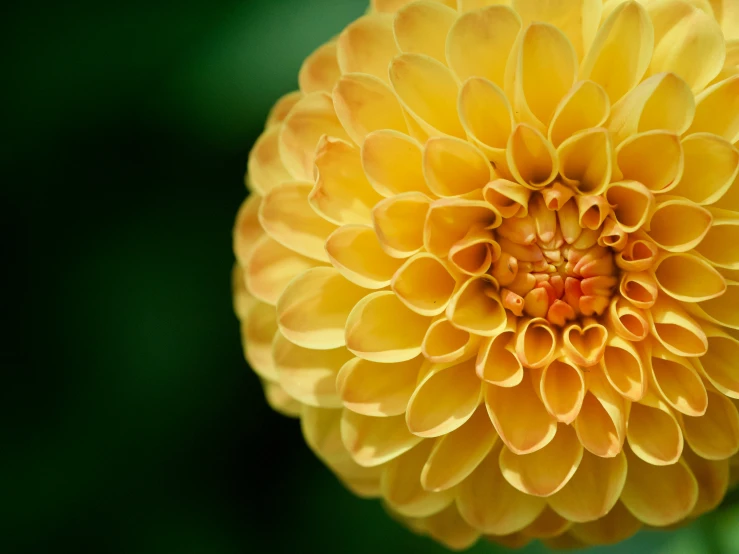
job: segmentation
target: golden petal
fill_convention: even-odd
[[[283,388],[277,383],[269,382],[265,381],[263,384],[264,388],[265,398],[272,409],[288,417],[299,417],[301,410],[301,403],[296,400],[291,396],[287,394]]]
[[[405,261],[392,278],[391,288],[403,304],[415,312],[425,316],[437,316],[445,310],[455,289],[456,283],[455,279],[450,273],[445,263],[428,253],[419,253]]]
[[[384,498],[393,509],[403,515],[411,517],[426,517],[441,511],[450,505],[454,500],[456,490],[452,489],[436,492],[427,491],[421,486],[420,475],[434,445],[434,441],[428,440],[421,440],[420,444],[403,455],[392,461],[386,468],[382,477],[381,485]]]
[[[379,291],[368,295],[356,304],[346,320],[346,347],[360,358],[385,363],[400,362],[414,358],[421,353],[421,345],[432,319],[417,314],[406,307],[392,291]]]
[[[654,275],[650,272],[627,272],[622,274],[619,290],[621,296],[637,307],[643,309],[648,309],[653,306],[660,291],[659,278],[655,279]],[[680,254],[674,254],[674,256],[680,256]]]
[[[371,133],[367,136],[362,147],[361,156],[363,169],[368,180],[379,194],[386,197],[390,197],[407,192],[414,191],[430,194],[423,175],[422,146],[414,139],[397,131],[389,130],[380,130]]]
[[[625,398],[634,402],[641,400],[646,392],[648,384],[648,375],[639,349],[630,341],[614,335],[610,335],[600,366],[610,385]]]
[[[557,424],[555,418],[548,413],[538,396],[530,379],[525,378],[517,386],[504,388],[489,384],[484,385],[486,407],[495,428],[504,444],[515,454],[527,454],[542,449],[552,441],[557,431]]]
[[[283,389],[291,396],[304,404],[327,408],[340,408],[342,403],[336,388],[336,376],[343,365],[353,356],[343,347],[330,350],[312,350],[295,345],[286,339],[281,333],[277,333],[272,344],[272,353],[278,380]]]
[[[409,402],[406,413],[406,420],[409,430],[416,435],[424,437],[437,437],[451,432],[463,425],[472,415],[482,399],[482,391],[481,384],[475,372],[474,358],[460,363],[434,366],[419,383]]]
[[[274,337],[278,330],[275,310],[273,306],[257,301],[250,310],[246,319],[241,325],[242,341],[245,351],[245,357],[252,369],[263,379],[276,382],[278,378],[275,368],[272,353],[272,344]]]
[[[460,139],[449,137],[439,137],[429,139],[424,146],[423,159],[423,172],[429,189],[438,196],[443,197],[459,196],[482,188],[493,179],[494,175],[491,165],[483,153],[469,142]]]
[[[580,411],[585,396],[586,388],[582,370],[571,361],[566,358],[561,358],[552,362],[542,370],[534,370],[530,371],[535,387],[538,386],[541,399],[547,411],[559,421],[568,425],[576,419]]]
[[[388,67],[392,58],[399,53],[395,40],[393,30],[393,19],[392,15],[375,13],[363,16],[347,26],[340,34],[337,43],[337,54],[338,64],[343,74],[352,73],[362,73],[372,75],[389,83]]]
[[[461,551],[471,547],[480,538],[480,533],[466,522],[462,518],[456,505],[451,505],[445,509],[428,517],[425,521],[426,530],[430,536],[451,550],[456,550]]]
[[[708,344],[706,336],[700,324],[690,317],[676,301],[670,299],[664,295],[660,295],[657,301],[648,313],[651,333],[667,350],[679,356],[692,357],[702,356],[706,353]]]
[[[696,247],[696,251],[704,257],[715,266],[730,269],[739,269],[739,212],[733,212],[711,207],[710,211],[713,216],[713,223],[703,239]]]
[[[471,276],[478,276],[486,273],[492,264],[500,258],[501,248],[490,231],[480,228],[472,228],[468,232],[466,236],[455,244],[449,251],[448,259],[455,271]]]
[[[637,2],[622,2],[605,19],[600,27],[580,69],[580,76],[585,79],[589,79],[603,86],[611,101],[616,102],[639,83],[649,67],[654,43],[654,31],[647,10]]]
[[[695,477],[698,484],[699,493],[697,502],[689,517],[694,518],[717,508],[723,500],[728,488],[730,471],[728,460],[708,460],[698,455],[688,448],[684,452],[683,457]]]
[[[605,193],[605,197],[612,208],[615,218],[625,231],[632,233],[638,230],[648,222],[655,208],[655,201],[651,191],[644,185],[636,181],[620,181],[622,182],[611,183]]]
[[[422,344],[422,352],[425,358],[434,363],[448,363],[460,360],[473,353],[478,348],[479,338],[466,331],[456,328],[446,317],[441,317],[433,322],[429,328]]]
[[[690,135],[683,139],[682,144],[685,155],[685,163],[684,172],[673,194],[687,198],[701,205],[713,204],[726,194],[739,175],[739,150],[724,139],[715,135],[707,133],[699,133]]]
[[[515,317],[509,317],[506,329],[496,336],[487,337],[483,342],[478,352],[476,363],[476,369],[479,379],[500,387],[515,387],[521,382],[524,376],[524,371],[520,361],[515,352]]]
[[[468,477],[490,452],[498,438],[487,414],[485,407],[481,405],[476,410],[470,419],[457,429],[438,438],[421,474],[421,484],[426,490],[433,491],[445,490],[454,487]]]
[[[300,89],[303,94],[309,94],[315,92],[326,92],[330,93],[334,86],[340,75],[340,71],[337,59],[337,50],[335,42],[330,42],[321,46],[305,59],[298,74],[298,81]]]
[[[350,455],[342,441],[340,429],[343,409],[328,409],[303,405],[301,412],[301,428],[306,442],[313,452],[322,460],[331,466],[351,460]]]
[[[709,460],[723,460],[731,457],[739,452],[739,412],[734,404],[722,394],[710,391],[708,394],[707,409],[703,417],[680,417],[681,426],[687,442],[693,451],[702,458]]]
[[[383,81],[375,76],[361,74],[347,74],[341,77],[333,90],[332,97],[337,116],[347,133],[355,143],[361,146],[367,135],[374,131],[383,129],[394,130],[402,133],[407,132],[407,128],[402,109],[392,90]]]
[[[583,327],[578,324],[572,324],[566,327],[562,334],[564,352],[569,356],[571,360],[583,367],[589,367],[598,364],[603,356],[608,337],[608,333],[605,327],[594,321],[587,321]]]
[[[295,180],[307,182],[313,182],[313,169],[315,158],[315,152],[321,137],[325,135],[339,139],[350,140],[336,115],[330,94],[323,92],[315,92],[302,97],[290,111],[283,123],[279,136],[279,153],[285,167]]]
[[[606,545],[615,544],[634,536],[642,527],[642,523],[627,510],[621,501],[616,503],[611,511],[599,519],[573,525],[570,530],[570,534],[588,545]]]
[[[406,258],[420,251],[423,247],[423,240],[425,221],[432,201],[421,192],[406,192],[379,202],[373,210],[372,215],[374,227],[382,248],[389,255],[396,258]]]
[[[522,493],[509,484],[502,475],[498,462],[499,452],[495,447],[485,460],[477,467],[473,473],[458,486],[457,506],[461,515],[469,524],[482,533],[497,535],[507,535],[521,530],[534,522],[546,507],[546,499]],[[491,497],[496,500],[491,502]]]
[[[249,154],[248,167],[248,175],[251,183],[258,194],[262,195],[266,194],[283,182],[292,181],[292,177],[283,164],[279,152],[279,138],[281,126],[277,124],[267,128],[257,140]]]
[[[627,475],[627,465],[625,455],[621,452],[613,458],[603,458],[584,450],[578,469],[569,481],[562,489],[548,499],[549,504],[553,510],[561,516],[573,522],[581,523],[599,520],[611,512],[620,497]]]
[[[584,448],[597,456],[604,457],[615,457],[621,452],[626,433],[627,406],[624,400],[610,385],[604,376],[591,369],[588,379],[588,389],[578,416],[573,425]]]
[[[559,170],[559,159],[557,153],[551,143],[536,129],[526,124],[521,123],[516,126],[510,136],[506,148],[506,163],[510,172],[517,182],[531,189],[539,189],[544,187],[555,179]]]
[[[266,123],[265,128],[268,128],[282,123],[295,104],[302,98],[303,94],[301,91],[294,91],[284,95],[274,104],[269,113]]]
[[[501,302],[494,279],[488,275],[471,278],[458,287],[452,296],[446,310],[446,317],[458,328],[481,336],[493,336],[499,333],[505,326],[507,320],[505,310]]]
[[[449,31],[446,48],[446,58],[452,71],[461,83],[473,76],[488,80],[500,87],[504,86],[505,69],[509,54],[521,27],[520,17],[512,8],[502,5],[496,5],[474,10],[463,10],[468,12],[459,17]]]
[[[241,322],[246,321],[249,311],[257,301],[246,289],[244,273],[238,262],[233,265],[232,272],[232,284],[233,306],[234,313]]]
[[[336,377],[336,387],[344,406],[357,413],[369,416],[382,417],[401,415],[405,412],[409,400],[415,389],[417,376],[421,368],[422,358],[418,357],[408,361],[396,363],[380,363],[354,358],[345,363]]]
[[[517,455],[504,446],[501,451],[499,462],[503,477],[513,486],[520,491],[533,496],[548,497],[556,493],[564,487],[576,472],[583,456],[583,449],[574,431],[569,425],[559,424],[555,435],[551,442],[539,450],[525,455]]]
[[[400,52],[422,54],[432,57],[442,63],[446,63],[445,49],[447,34],[457,18],[456,11],[440,3],[426,0],[412,2],[405,6],[396,13],[394,24],[394,35]]]
[[[560,165],[559,171],[565,183],[577,189],[584,194],[599,194],[604,190],[610,180],[612,172],[612,148],[608,131],[603,128],[595,128],[580,132],[563,141],[557,149]]]
[[[615,261],[617,266],[625,271],[636,272],[644,271],[651,268],[659,252],[659,248],[646,234],[643,233],[630,236],[624,249],[616,255]]]
[[[265,235],[256,244],[245,270],[245,282],[250,293],[258,299],[272,305],[276,304],[280,296],[292,279],[298,276],[306,270],[319,265],[316,261],[296,253]]]
[[[739,357],[739,339],[735,338],[718,328],[703,324],[708,338],[708,351],[703,357],[694,359],[693,362],[701,374],[715,387],[724,394],[735,399],[739,399],[739,368],[735,362]],[[730,308],[735,311],[735,304]]]
[[[249,259],[253,250],[260,238],[264,235],[264,231],[258,217],[262,201],[262,197],[255,194],[250,194],[242,203],[236,216],[233,231],[233,249],[236,260],[240,266],[246,267]]]
[[[456,104],[458,91],[458,86],[448,68],[433,58],[420,54],[403,54],[394,58],[390,66],[390,81],[403,106],[418,124],[429,134],[435,136],[451,135],[461,138],[465,136],[457,114]]]
[[[637,342],[646,339],[650,331],[650,326],[646,312],[634,306],[622,297],[615,297],[608,309],[607,320],[611,329],[619,336],[631,342]]]
[[[684,440],[677,418],[666,404],[654,394],[648,393],[640,402],[632,403],[629,415],[627,437],[629,446],[635,455],[649,464],[662,466],[675,464],[679,460],[683,450]]]
[[[619,100],[612,108],[609,129],[614,135],[614,141],[617,145],[633,134],[654,130],[664,130],[680,135],[686,131],[692,122],[696,110],[694,98],[689,86],[676,75],[669,73],[661,73],[646,79]]]
[[[683,174],[684,166],[684,155],[679,136],[671,132],[659,130],[654,130],[642,133],[638,133],[624,140],[616,149],[616,158],[621,178],[628,181],[637,181],[654,193],[664,193],[676,188]]]
[[[601,86],[592,81],[585,80],[577,82],[561,100],[554,113],[548,129],[548,138],[555,147],[559,147],[568,138],[581,131],[598,127],[606,122],[610,113],[610,102],[606,92]]]
[[[696,504],[698,496],[698,483],[683,459],[669,466],[656,466],[645,462],[627,449],[628,473],[621,498],[625,506],[633,515],[646,524],[657,527],[664,527],[681,521],[691,513]]]
[[[694,248],[701,242],[709,231],[713,221],[713,216],[708,210],[684,198],[663,196],[659,199],[646,228],[649,230],[649,236],[658,246],[670,252],[685,252]]]
[[[518,321],[515,343],[515,351],[519,359],[524,366],[530,368],[542,368],[548,365],[556,355],[557,339],[548,322],[542,318],[531,319],[525,318]]]
[[[722,296],[692,305],[688,305],[686,308],[690,314],[713,323],[734,329],[739,329],[739,311],[735,310],[739,303],[739,283],[726,280],[727,287],[726,291]]]
[[[306,271],[288,285],[277,303],[277,320],[281,333],[294,344],[313,349],[331,349],[340,347],[345,345],[344,328],[354,306],[370,292],[346,280],[334,267],[316,267]]]
[[[374,467],[395,459],[410,450],[423,440],[408,432],[402,415],[387,417],[372,417],[356,413],[349,409],[344,409],[341,417],[340,430],[341,438],[344,445],[354,461],[364,467]]]
[[[492,206],[483,200],[474,200],[462,198],[446,198],[434,201],[431,205],[427,215],[424,227],[424,244],[426,251],[440,258],[446,258],[454,244],[465,237],[471,228],[479,228],[490,229],[498,227],[502,220],[500,214],[493,210]]]
[[[560,516],[548,506],[547,506],[537,519],[524,529],[522,531],[523,534],[529,537],[542,539],[553,538],[561,536],[571,527],[572,522]]]
[[[727,286],[725,279],[713,266],[701,258],[689,253],[665,253],[658,258],[654,269],[654,276],[662,291],[675,299],[685,302],[699,302],[720,297],[726,292]]]
[[[728,78],[707,88],[696,96],[696,104],[695,117],[689,131],[691,133],[705,132],[712,133],[721,137],[732,143],[736,143],[739,138],[739,96],[739,74]]]

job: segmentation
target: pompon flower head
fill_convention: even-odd
[[[514,547],[535,539],[560,547],[618,542],[644,527],[675,526],[716,508],[739,473],[739,0],[512,0],[372,1],[369,11],[308,57],[298,75],[299,90],[279,99],[249,157],[246,182],[250,192],[238,214],[234,231],[234,300],[247,360],[261,379],[268,403],[277,411],[299,419],[307,444],[346,486],[362,497],[380,498],[392,516],[453,549],[465,549],[481,537]]]

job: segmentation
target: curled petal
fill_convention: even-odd
[[[616,255],[615,262],[618,267],[624,271],[637,272],[644,271],[651,268],[658,255],[659,247],[645,235],[639,236],[631,235],[624,249]]]
[[[624,180],[639,182],[655,194],[667,192],[675,188],[678,184],[683,174],[684,168],[684,155],[679,136],[671,132],[659,130],[654,130],[633,135],[622,142],[616,149],[616,157],[618,168]]]
[[[673,193],[678,196],[682,196],[702,205],[714,203],[727,193],[739,174],[739,150],[724,139],[715,135],[707,133],[692,134],[682,140],[682,144],[685,154],[685,167],[683,175]]]
[[[555,110],[548,128],[548,138],[555,147],[559,147],[564,141],[581,131],[599,127],[606,122],[610,113],[610,102],[606,92],[602,87],[593,81],[586,80],[577,82],[568,93],[564,96]]]
[[[623,398],[610,386],[604,376],[591,370],[588,380],[588,389],[578,416],[574,423],[575,429],[584,448],[596,455],[602,457],[615,457],[622,449],[623,443],[626,437],[626,405]]]
[[[468,140],[478,147],[494,165],[497,172],[507,174],[506,149],[508,139],[515,123],[510,105],[503,91],[489,80],[477,77],[473,77],[465,81],[459,93],[458,108],[461,123],[466,133]]]
[[[708,300],[722,296],[726,291],[727,287],[725,279],[713,266],[698,256],[687,253],[667,253],[659,256],[654,269],[654,276],[661,289],[671,297],[684,302],[698,302]]]
[[[344,140],[350,140],[336,115],[331,97],[327,92],[315,92],[302,97],[290,111],[284,122],[279,135],[279,150],[282,161],[286,169],[296,180],[313,182],[313,167],[315,159],[315,151],[320,139],[324,135]]]
[[[273,125],[265,130],[255,143],[249,155],[248,166],[248,173],[249,179],[255,191],[262,196],[283,182],[292,180],[280,157],[279,148],[279,137],[281,129],[281,125]]]
[[[487,202],[480,200],[470,200],[462,198],[439,199],[432,203],[426,218],[423,238],[426,251],[440,258],[446,258],[454,244],[464,238],[472,227],[488,229],[496,228],[500,225],[502,218]]]
[[[613,458],[603,458],[584,451],[578,469],[567,484],[558,492],[548,499],[549,504],[555,512],[571,521],[580,523],[594,521],[606,516],[616,505],[626,480],[627,466],[625,455],[621,452]]]
[[[607,185],[610,180],[612,171],[612,149],[609,135],[607,130],[603,128],[596,128],[580,132],[562,142],[557,151],[560,162],[560,172],[565,183],[580,190],[584,194],[599,194]]]
[[[709,231],[713,220],[711,212],[687,200],[676,197],[663,197],[657,204],[648,224],[649,236],[659,247],[671,252],[685,252],[694,248],[701,242]]]
[[[577,471],[583,455],[583,449],[574,431],[569,425],[559,424],[556,434],[550,443],[539,450],[525,455],[519,455],[515,454],[505,447],[501,450],[499,461],[502,474],[506,481],[520,491],[533,496],[548,497],[562,489]]]
[[[718,390],[731,398],[739,399],[739,366],[735,363],[739,358],[739,339],[731,336],[722,330],[716,327],[704,325],[708,339],[708,351],[703,357],[694,359],[693,362],[702,375]]]
[[[390,66],[390,78],[392,85],[402,104],[412,117],[426,133],[433,136],[448,135],[464,138],[464,131],[459,121],[456,106],[458,86],[450,72],[444,65],[430,57],[419,54],[403,54],[394,58]]]
[[[279,382],[283,389],[291,396],[304,404],[327,408],[339,408],[342,404],[336,389],[336,376],[343,365],[352,357],[344,347],[330,350],[312,350],[295,345],[286,339],[281,333],[277,333],[272,344],[272,353]]]
[[[457,505],[462,516],[473,527],[486,534],[505,535],[519,531],[533,522],[547,506],[545,499],[520,492],[506,481],[500,469],[498,459],[498,449],[494,448],[488,457],[477,467],[473,473],[458,486]],[[491,502],[490,498],[495,498],[496,502]]]
[[[275,368],[272,353],[272,344],[274,337],[278,330],[275,310],[273,306],[260,302],[256,302],[249,311],[246,320],[241,324],[242,341],[245,351],[245,357],[249,364],[259,376],[268,381],[279,381]]]
[[[429,138],[424,147],[423,162],[423,171],[429,189],[438,196],[443,197],[459,196],[483,188],[494,176],[491,165],[482,152],[468,142],[463,140],[450,137]]]
[[[423,440],[409,432],[405,425],[404,419],[402,415],[390,417],[372,417],[360,414],[344,408],[341,419],[340,428],[341,438],[344,445],[354,461],[364,467],[372,467],[380,465],[396,458],[411,449]]]
[[[369,133],[382,129],[406,132],[407,128],[401,106],[391,89],[383,81],[375,76],[361,74],[348,74],[341,77],[333,90],[332,97],[337,116],[347,133],[355,143],[361,146]]]
[[[726,291],[722,296],[695,304],[686,306],[687,311],[695,316],[713,323],[734,329],[739,329],[739,311],[735,310],[739,303],[739,283],[732,281],[726,281],[727,286]]]
[[[426,0],[413,2],[400,9],[397,13],[394,20],[394,35],[399,49],[405,53],[426,54],[442,63],[446,63],[445,49],[447,34],[450,28],[457,18],[455,10],[436,2]]]
[[[667,350],[679,356],[693,357],[705,355],[708,345],[706,335],[701,326],[682,309],[677,302],[660,294],[657,301],[648,313],[651,333]]]
[[[316,148],[315,161],[315,185],[310,194],[309,199],[311,206],[328,220],[338,225],[350,223],[371,223],[371,209],[382,199],[369,183],[363,171],[359,151],[346,141],[323,137]]]
[[[649,67],[654,43],[654,32],[650,18],[645,8],[636,2],[624,2],[617,6],[604,21],[600,27],[580,69],[580,76],[602,85],[612,102],[616,102],[639,83]]]
[[[660,283],[650,273],[644,272],[636,273],[623,273],[619,288],[622,297],[629,301],[633,305],[642,309],[649,309],[655,302],[660,290]]]
[[[447,39],[446,56],[450,67],[460,83],[473,76],[484,78],[502,87],[504,83],[505,69],[509,53],[515,41],[521,26],[520,18],[514,10],[505,5],[495,5],[466,13],[459,18],[450,29]]]
[[[708,14],[696,7],[677,4],[655,4],[650,14],[655,27],[655,47],[650,68],[650,73],[671,72],[682,78],[695,92],[701,91],[719,72],[723,66],[725,54],[724,39],[720,28],[712,14]],[[685,13],[676,13],[682,9]]]
[[[298,81],[301,92],[305,94],[309,94],[315,92],[326,92],[330,93],[333,87],[340,75],[340,71],[337,60],[337,54],[336,43],[330,42],[321,46],[305,59],[298,74]]]
[[[682,454],[683,446],[683,436],[676,417],[665,403],[655,395],[649,393],[639,402],[632,404],[629,416],[627,435],[629,445],[634,454],[651,465],[670,465],[676,463]]]
[[[474,358],[454,365],[442,365],[433,367],[420,382],[409,402],[406,414],[406,420],[409,430],[418,436],[429,437],[441,436],[458,428],[470,418],[481,401],[482,395],[481,384],[475,373]]]
[[[563,341],[563,348],[566,354],[576,363],[585,367],[589,367],[598,364],[602,358],[605,350],[608,333],[605,327],[591,320],[583,327],[577,324],[572,324],[565,328],[562,335]]]
[[[606,545],[615,544],[634,536],[642,527],[642,522],[629,512],[621,502],[616,502],[612,509],[606,514],[598,519],[573,525],[570,530],[570,534],[584,543],[590,545]]]
[[[479,349],[476,364],[477,375],[480,379],[494,385],[501,387],[512,387],[518,385],[524,377],[523,367],[515,352],[515,318],[509,317],[506,329],[499,334],[485,339]]]
[[[615,218],[624,230],[630,233],[637,231],[646,224],[655,208],[655,202],[651,191],[642,184],[636,181],[622,181],[609,184],[605,197],[612,208]]]
[[[697,481],[683,459],[669,466],[655,466],[644,461],[631,452],[627,450],[628,472],[621,499],[628,510],[641,521],[652,526],[661,527],[673,524],[686,518],[692,511],[697,501],[698,495]]]
[[[710,86],[696,96],[696,108],[694,121],[689,130],[690,133],[706,132],[715,134],[734,144],[739,138],[739,103],[737,99],[739,95],[739,74]]]
[[[359,73],[370,74],[389,83],[388,68],[390,62],[399,52],[393,35],[393,17],[385,14],[368,14],[358,19],[346,27],[339,36],[337,43],[337,54],[338,64],[343,74],[352,73]]]
[[[498,438],[487,414],[485,407],[480,405],[469,420],[457,429],[439,438],[436,443],[421,473],[421,484],[426,490],[435,491],[445,490],[455,486],[467,478],[489,453],[495,444]]]
[[[476,350],[479,344],[479,338],[466,331],[456,328],[447,318],[443,317],[434,321],[429,328],[422,344],[422,352],[425,358],[434,363],[449,363],[462,359]]]
[[[640,350],[630,341],[619,336],[611,335],[608,340],[600,366],[607,380],[614,389],[625,398],[634,402],[641,400],[646,392],[648,381],[648,374]]]
[[[384,498],[393,509],[403,515],[411,517],[425,517],[440,512],[454,501],[455,490],[451,489],[435,492],[425,490],[421,484],[421,473],[434,445],[434,441],[428,440],[422,440],[416,447],[391,462],[386,468],[382,476],[381,487]]]
[[[382,363],[372,362],[359,358],[353,358],[343,365],[336,378],[336,387],[344,406],[357,413],[369,416],[382,417],[401,415],[405,412],[409,400],[416,386],[416,380],[421,367],[422,358],[418,357],[411,360],[395,363]]]
[[[681,426],[686,439],[692,450],[702,458],[710,460],[723,460],[731,457],[739,452],[739,412],[731,400],[719,393],[709,391],[706,412],[702,417],[680,417]]]
[[[739,212],[733,212],[714,208],[710,210],[713,215],[713,224],[701,242],[696,247],[696,251],[704,257],[715,266],[730,269],[739,269]]]
[[[416,140],[402,133],[391,130],[380,130],[371,133],[366,137],[361,152],[362,166],[368,180],[379,194],[386,197],[390,197],[412,191],[430,194],[423,175],[422,147]]]
[[[389,255],[396,258],[406,258],[420,251],[423,247],[423,237],[425,220],[431,204],[431,199],[419,192],[408,192],[387,199],[378,203],[373,209],[372,216],[374,227],[382,248]]]
[[[383,288],[390,284],[393,275],[401,265],[402,261],[388,256],[383,250],[372,227],[361,225],[343,225],[328,237],[325,247],[332,265],[339,270],[344,277],[362,287],[372,289],[378,289]]]
[[[407,260],[397,271],[392,279],[391,287],[399,299],[409,308],[415,312],[427,316],[434,316],[444,312],[455,289],[456,282],[444,263],[437,258],[427,253],[419,253]]]
[[[686,131],[692,122],[695,111],[695,101],[689,86],[681,79],[672,73],[660,73],[645,80],[619,100],[612,108],[609,129],[615,136],[615,143],[618,144],[631,135],[652,130],[664,130],[680,135]]]
[[[559,158],[551,143],[536,129],[526,124],[518,124],[510,135],[506,148],[506,163],[513,177],[521,184],[529,188],[536,189],[542,188],[554,180],[559,170]]]
[[[464,238],[457,242],[449,251],[449,260],[456,271],[471,276],[478,276],[487,272],[492,264],[500,258],[501,248],[490,231],[473,226]]]
[[[644,311],[632,305],[623,298],[617,297],[612,302],[609,307],[607,316],[609,325],[615,332],[619,336],[628,341],[637,342],[646,339],[650,331],[650,327],[647,315]]]
[[[316,267],[306,271],[290,283],[277,302],[277,320],[281,333],[294,344],[312,349],[331,349],[345,345],[344,329],[353,307],[369,292],[346,280],[334,267]]]
[[[530,379],[523,379],[521,383],[513,387],[504,388],[489,384],[484,384],[486,408],[493,424],[501,439],[508,449],[519,455],[531,453],[541,449],[551,442],[557,431],[557,424],[555,418],[548,413],[538,396]]]
[[[598,230],[603,224],[607,217],[611,213],[611,209],[606,199],[598,195],[590,195],[586,196],[578,196],[575,198],[579,214],[579,225],[583,228],[594,230]]]
[[[360,358],[384,363],[399,362],[414,358],[421,353],[421,344],[431,322],[430,318],[422,316],[408,309],[392,291],[380,291],[368,295],[356,304],[346,320],[346,347]]]
[[[538,318],[530,319],[526,318],[519,321],[515,341],[515,350],[519,359],[524,366],[530,368],[542,368],[548,365],[554,358],[556,354],[557,339],[548,322],[542,318]]]
[[[556,27],[547,23],[534,22],[529,24],[519,35],[512,48],[505,75],[505,88],[507,96],[512,99],[513,108],[519,120],[529,124],[541,132],[546,130],[558,104],[571,88],[575,81],[577,70],[577,60],[575,52],[568,38]]]

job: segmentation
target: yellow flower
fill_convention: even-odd
[[[268,402],[279,412],[299,418],[307,444],[358,496],[381,498],[392,516],[454,549],[466,549],[482,536],[515,547],[537,538],[561,547],[619,542],[642,528],[679,525],[717,507],[739,470],[739,0],[511,0],[373,0],[369,12],[307,58],[299,74],[300,90],[279,99],[249,157],[247,183],[251,193],[239,211],[234,232],[234,298],[247,359],[263,381]]]

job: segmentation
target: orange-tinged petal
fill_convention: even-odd
[[[470,547],[478,540],[481,533],[464,521],[455,505],[451,505],[445,509],[428,517],[425,521],[425,528],[430,536],[452,550],[464,550]]]
[[[490,452],[498,438],[487,414],[485,407],[480,405],[470,419],[457,429],[445,435],[438,438],[421,474],[421,483],[424,488],[431,491],[445,490],[455,486],[467,478]]]
[[[356,413],[349,409],[344,409],[341,418],[340,428],[341,440],[354,461],[361,466],[370,467],[381,465],[400,456],[414,447],[422,440],[408,432],[402,415],[387,417],[372,417]]]
[[[310,349],[331,349],[345,345],[344,330],[350,313],[354,307],[369,291],[359,287],[345,279],[334,267],[316,267],[306,271],[288,285],[277,303],[277,320],[281,333],[293,343]]]
[[[401,415],[405,412],[409,400],[415,389],[417,377],[421,368],[422,358],[418,357],[411,360],[395,363],[381,363],[368,361],[360,358],[354,358],[345,363],[336,377],[336,388],[344,406],[357,413],[369,416],[381,417]]]
[[[627,474],[626,456],[621,452],[614,457],[608,458],[600,457],[584,450],[578,469],[566,485],[558,492],[548,499],[549,504],[555,512],[571,521],[580,523],[598,520],[610,512],[617,503],[623,489]]]
[[[346,347],[359,357],[370,361],[387,362],[400,362],[414,358],[421,353],[421,344],[431,322],[430,318],[419,315],[406,307],[392,291],[380,291],[368,295],[356,304],[346,320]]]
[[[507,318],[505,310],[500,300],[495,282],[488,274],[471,278],[461,285],[453,294],[446,309],[446,317],[458,328],[481,336],[495,336],[506,326]]]
[[[585,367],[589,367],[598,364],[603,356],[608,336],[608,332],[605,327],[592,320],[586,322],[584,326],[576,324],[572,324],[566,327],[562,334],[563,344],[563,348],[566,354],[576,363]]]
[[[676,417],[667,405],[655,395],[650,393],[639,402],[632,404],[629,416],[627,435],[629,445],[634,454],[651,465],[671,465],[677,462],[681,455],[684,443],[683,436]]]
[[[658,202],[648,224],[649,236],[656,244],[665,250],[672,252],[685,252],[694,248],[701,242],[709,231],[713,220],[712,214],[706,209],[685,199],[677,197],[662,197]]]
[[[460,363],[434,366],[419,383],[409,402],[406,413],[406,420],[409,430],[416,435],[424,437],[434,437],[447,434],[462,426],[472,415],[482,399],[482,386],[475,372],[474,358]]]
[[[694,357],[701,356],[706,353],[708,345],[705,333],[700,325],[681,308],[679,304],[664,295],[660,295],[657,301],[648,313],[651,333],[667,350],[679,356]]]
[[[719,460],[708,460],[698,455],[688,448],[684,452],[683,457],[697,481],[699,492],[698,499],[690,517],[697,517],[718,507],[724,498],[728,488],[730,471],[729,466],[729,461],[725,459]]]
[[[291,181],[292,177],[283,164],[279,151],[279,137],[281,129],[281,125],[273,125],[265,130],[255,143],[249,155],[248,166],[248,174],[250,181],[254,188],[260,195],[264,195],[283,182]]]
[[[530,368],[543,368],[551,362],[556,355],[556,350],[557,342],[556,337],[549,324],[544,318],[535,318],[533,319],[523,319],[518,321],[515,343],[515,351],[519,359],[524,366]]]
[[[571,527],[570,534],[586,544],[593,545],[605,545],[618,543],[635,535],[642,528],[642,523],[627,510],[622,502],[616,502],[613,508],[604,516],[596,520],[576,524]]]
[[[455,289],[456,282],[444,263],[437,258],[427,253],[419,253],[408,259],[397,271],[392,279],[391,287],[399,299],[409,308],[415,312],[427,316],[434,316],[444,312]]]
[[[610,385],[620,394],[627,399],[635,402],[644,397],[648,384],[648,375],[640,352],[632,342],[619,336],[611,335],[608,340],[600,366]]]
[[[520,491],[533,496],[548,497],[562,489],[577,471],[583,455],[583,449],[573,429],[569,425],[559,424],[557,432],[552,441],[539,450],[525,455],[517,455],[504,446],[499,459],[501,471],[505,479],[513,486]]]
[[[695,506],[698,498],[698,483],[683,459],[669,466],[656,466],[645,462],[627,450],[628,472],[621,499],[628,510],[641,521],[651,526],[662,527],[676,523],[689,515]]]
[[[424,146],[423,161],[423,171],[429,189],[436,195],[442,197],[459,196],[482,188],[493,178],[494,174],[491,165],[482,152],[468,142],[460,139],[449,137],[430,138]]]
[[[708,392],[707,411],[702,417],[681,417],[680,422],[686,440],[694,452],[704,459],[715,460],[723,460],[735,455],[739,450],[739,412],[733,402],[720,393]]]
[[[559,515],[548,506],[543,511],[537,518],[537,519],[520,532],[529,537],[542,539],[559,537],[571,527],[572,523]]]
[[[549,413],[559,421],[569,425],[577,418],[583,402],[586,389],[582,371],[579,367],[566,358],[553,361],[542,370],[535,370],[531,372],[535,387],[538,386],[542,402]]]
[[[459,360],[471,354],[478,348],[479,338],[466,331],[456,328],[447,318],[443,317],[434,321],[429,328],[422,345],[422,352],[425,358],[434,363],[447,363]]]
[[[421,0],[410,3],[398,11],[394,20],[394,35],[399,49],[405,53],[426,54],[442,63],[446,63],[445,49],[447,34],[457,17],[456,11],[440,3],[426,0]]]
[[[662,291],[675,299],[685,302],[698,302],[720,297],[726,292],[727,286],[726,281],[720,273],[710,264],[698,256],[687,253],[667,253],[662,255],[657,259],[654,269],[654,276]]]
[[[602,457],[616,457],[622,449],[626,434],[627,407],[622,397],[613,389],[605,378],[592,369],[588,379],[588,389],[578,416],[573,425],[584,448],[596,455]]]

